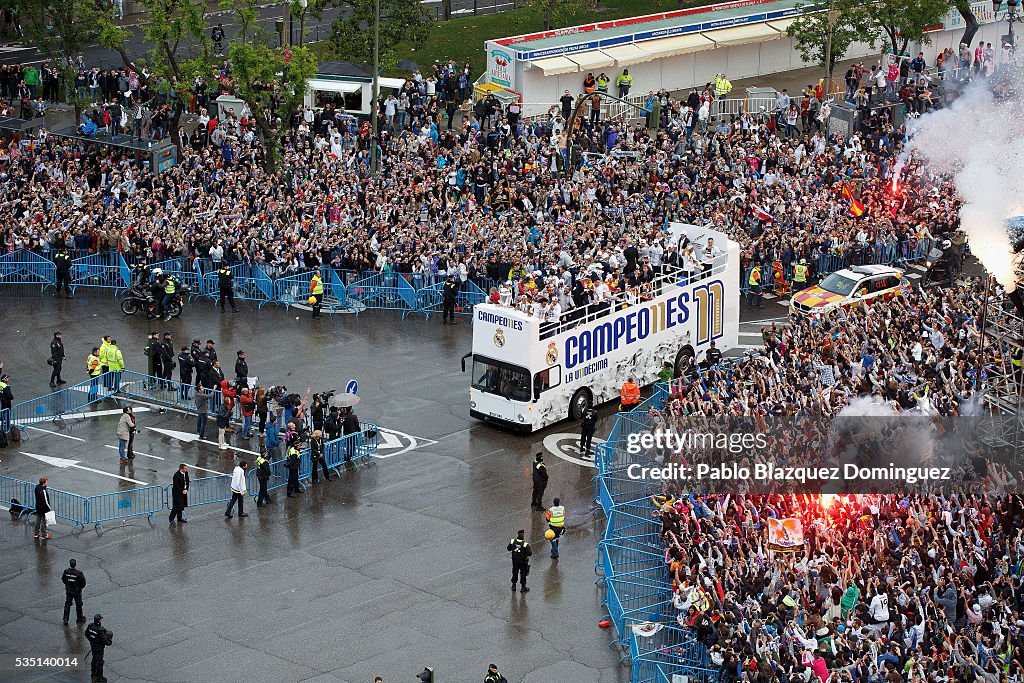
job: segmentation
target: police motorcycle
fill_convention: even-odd
[[[168,278],[174,277],[166,274],[159,268],[151,270],[143,264],[136,268],[131,286],[125,294],[120,306],[122,311],[126,315],[134,315],[140,311],[144,311],[149,319],[160,318],[160,303],[163,297],[163,287]],[[186,285],[174,279],[175,291],[164,312],[164,316],[176,318],[182,313],[184,302],[192,290]]]

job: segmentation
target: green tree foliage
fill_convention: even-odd
[[[32,0],[21,5],[21,21],[26,40],[57,65],[63,73],[65,88],[65,99],[80,108],[83,103],[76,101],[74,82],[76,73],[73,63],[74,58],[86,47],[98,39],[100,21],[102,13],[93,0]]]
[[[382,69],[387,70],[397,66],[396,46],[401,42],[419,44],[426,40],[430,33],[433,23],[420,0],[379,0],[380,14],[379,39],[379,62]],[[332,51],[338,58],[361,63],[373,64],[373,50],[375,6],[375,0],[347,0],[342,4],[350,6],[350,12],[333,22],[330,40]]]
[[[886,43],[895,54],[903,54],[910,42],[929,42],[930,38],[924,29],[940,23],[951,8],[950,0],[875,0],[860,6],[871,23],[871,45]]]
[[[594,4],[588,0],[526,0],[522,5],[527,9],[529,15],[542,21],[544,31],[556,26],[566,26],[574,21],[579,11]]]
[[[804,6],[804,13],[788,27],[787,33],[795,39],[795,47],[805,61],[813,62],[826,67],[831,79],[836,62],[841,61],[853,43],[858,41],[869,42],[872,34],[870,23],[863,10],[861,4],[852,0],[833,0],[829,2],[820,0],[812,5]],[[826,64],[826,54],[831,57]],[[829,46],[829,35],[832,41]]]
[[[230,45],[229,52],[236,82],[235,95],[245,102],[254,117],[257,132],[265,147],[267,172],[274,173],[280,158],[281,140],[293,115],[302,105],[308,80],[314,77],[317,71],[317,60],[311,49],[304,47],[275,48],[259,42],[244,43],[239,41]]]

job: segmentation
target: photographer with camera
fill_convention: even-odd
[[[96,614],[93,622],[85,630],[85,636],[91,647],[92,658],[91,673],[93,683],[104,683],[108,680],[103,676],[104,654],[105,647],[112,645],[112,632],[103,627],[101,614]]]

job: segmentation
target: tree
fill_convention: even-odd
[[[972,44],[976,33],[979,27],[976,17],[973,12],[970,0],[954,0],[953,5],[965,22],[965,30],[960,42],[967,45]]]
[[[143,10],[141,24],[144,38],[150,49],[144,58],[135,61],[128,53],[128,47],[133,38],[129,30],[119,27],[109,18],[102,19],[99,39],[102,46],[119,54],[125,66],[138,74],[140,79],[153,91],[160,91],[171,100],[173,107],[170,120],[170,130],[177,131],[180,117],[188,100],[196,77],[208,77],[213,69],[212,42],[205,32],[205,15],[208,6],[204,0],[139,0]]]
[[[280,158],[280,144],[294,114],[303,104],[307,81],[315,76],[317,69],[317,60],[312,50],[302,46],[274,48],[259,42],[244,43],[239,41],[231,44],[229,50],[234,76],[237,82],[234,94],[247,105],[252,114],[258,134],[264,146],[267,172],[273,174]]]
[[[419,44],[426,40],[432,27],[432,21],[419,0],[379,0],[380,14],[379,37],[379,62],[382,69],[394,69],[397,65],[397,54],[395,48],[400,42]],[[342,4],[350,8],[350,12],[339,17],[332,25],[332,32],[329,41],[333,52],[341,58],[362,63],[373,64],[373,27],[375,16],[375,0],[347,0]]]
[[[101,11],[93,0],[34,0],[22,5],[22,24],[26,39],[44,55],[52,60],[61,69],[65,87],[64,100],[75,105],[77,115],[83,103],[78,101],[74,86],[76,71],[73,58],[98,39]]]
[[[544,30],[550,30],[554,25],[563,26],[572,22],[579,11],[589,4],[587,0],[526,0],[524,5],[528,10],[527,14],[542,20]]]
[[[950,8],[950,0],[875,0],[862,5],[863,11],[872,23],[872,33],[870,43],[874,46],[882,37],[894,54],[902,55],[910,42],[925,43],[931,41],[925,28],[941,23]]]
[[[860,4],[852,0],[833,0],[829,2],[820,0],[814,4],[806,6],[804,12],[787,29],[787,34],[795,39],[795,46],[804,61],[814,62],[827,68],[828,80],[832,78],[835,65],[841,60],[854,42],[871,40],[871,31],[869,22]]]

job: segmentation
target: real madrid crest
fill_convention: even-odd
[[[556,364],[558,357],[558,353],[556,345],[553,341],[548,346],[546,354],[546,359],[549,366]]]
[[[505,345],[505,339],[503,330],[499,327],[495,332],[493,337],[493,341],[496,347],[501,348]]]

